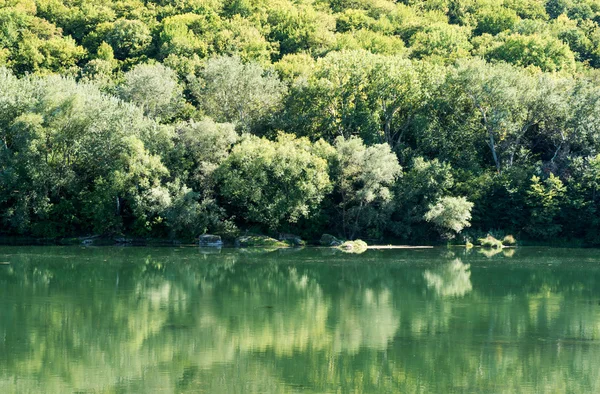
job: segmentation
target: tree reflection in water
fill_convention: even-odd
[[[458,297],[463,296],[472,290],[472,286],[470,276],[469,265],[463,263],[459,257],[452,261],[441,265],[433,270],[426,270],[423,275],[427,283],[427,287],[433,289],[435,293],[443,297]]]
[[[508,392],[599,392],[600,328],[600,260],[592,251],[564,251],[518,248],[510,258],[503,254],[487,257],[475,252],[458,257],[437,251],[370,251],[358,257],[332,253],[328,250],[307,249],[294,252],[241,253],[225,249],[218,254],[207,254],[191,248],[159,249],[3,248],[0,260],[12,263],[0,269],[0,392],[243,392],[452,392],[475,391]]]

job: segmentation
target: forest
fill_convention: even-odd
[[[530,242],[571,242],[588,246],[600,246],[600,2],[593,0],[0,0],[0,235],[51,238],[97,235],[189,240],[206,233],[232,238],[241,233],[293,233],[313,241],[326,232],[344,238],[408,243],[471,239],[490,233],[498,237],[509,234]]]

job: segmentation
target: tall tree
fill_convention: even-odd
[[[330,189],[330,183],[326,160],[320,156],[319,150],[305,138],[297,138],[288,134],[280,134],[275,142],[249,135],[245,136],[222,164],[217,171],[219,193],[234,212],[238,213],[248,222],[261,224],[272,230],[276,230],[280,225],[296,223],[300,218],[306,218],[313,214]]]
[[[264,69],[258,64],[253,62],[243,63],[239,57],[222,56],[209,60],[201,74],[201,76],[192,87],[195,96],[202,110],[217,121],[234,123],[244,130],[249,130],[253,124],[270,116],[278,109],[286,91],[286,87],[279,79],[275,73]]]
[[[388,204],[392,201],[392,192],[390,188],[402,173],[402,169],[395,155],[387,144],[379,144],[371,146],[365,146],[362,140],[356,137],[348,138],[338,137],[335,142],[336,153],[334,161],[333,174],[336,190],[340,197],[339,209],[341,213],[342,231],[347,238],[354,239],[360,231],[371,225],[375,225],[379,223],[364,222],[366,210],[381,209],[383,205]]]

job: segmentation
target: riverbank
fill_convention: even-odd
[[[195,247],[199,246],[197,241],[191,240],[184,241],[180,240],[156,239],[128,239],[121,241],[117,241],[109,239],[98,238],[91,240],[87,238],[82,239],[78,238],[50,239],[45,238],[15,237],[0,237],[0,246],[49,246],[53,245],[60,246],[134,246],[138,247],[151,246],[167,247],[178,246],[184,246]],[[400,249],[432,249],[437,246],[445,246],[443,245],[391,245],[369,245],[366,249],[375,250]],[[311,242],[301,246],[287,245],[278,246],[283,248],[306,247],[324,247],[317,242]],[[228,248],[245,247],[247,246],[236,246],[235,241],[225,241],[222,247]]]
[[[141,238],[133,237],[100,237],[96,236],[88,237],[84,236],[78,237],[54,238],[41,238],[22,236],[5,236],[0,236],[0,246],[48,246],[52,245],[65,246],[134,246],[138,247],[145,246],[163,247],[184,246],[198,246],[198,239],[193,239]],[[393,240],[387,239],[378,244],[376,240],[367,240],[368,245],[367,249],[375,250],[398,249],[431,249],[437,247],[464,247],[464,245],[457,245],[442,243],[433,243],[429,245],[409,244],[393,244]],[[544,247],[561,248],[593,248],[593,246],[586,245],[583,240],[553,240],[548,242],[536,241],[530,241],[526,239],[519,239],[518,246]],[[308,240],[303,246],[315,247],[322,246],[318,240]],[[223,247],[235,247],[235,239],[224,239]]]
[[[366,248],[369,249],[377,250],[398,249],[432,249],[435,247],[433,246],[423,246],[401,245],[371,245]]]

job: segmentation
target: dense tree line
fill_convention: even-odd
[[[348,238],[395,239],[419,241],[453,237],[468,225],[471,236],[490,231],[515,233],[525,239],[548,240],[557,237],[582,240],[591,245],[600,245],[600,86],[600,5],[595,1],[541,0],[404,0],[180,0],[176,1],[98,0],[0,0],[0,232],[46,237],[98,234],[191,238],[205,232],[232,235],[241,230],[295,232],[313,239],[328,231]]]

